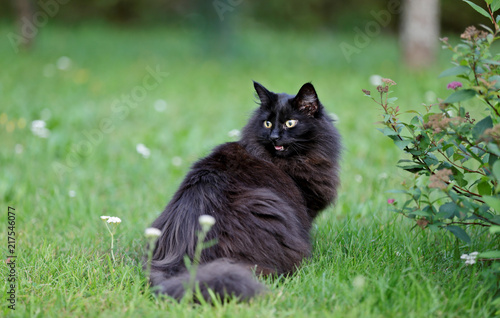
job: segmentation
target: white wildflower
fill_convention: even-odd
[[[104,220],[104,221],[109,219],[111,217],[109,216],[100,216],[101,219]]]
[[[72,63],[71,59],[69,57],[65,56],[62,56],[57,60],[56,64],[58,69],[61,70],[66,70],[70,68]]]
[[[375,86],[378,86],[383,84],[382,80],[382,76],[378,75],[371,75],[369,79],[370,83]]]
[[[176,156],[172,158],[172,164],[177,167],[181,166],[182,164],[182,158],[177,156]]]
[[[147,158],[149,157],[151,153],[149,148],[147,148],[144,144],[140,143],[136,145],[136,151],[140,154],[145,158]]]
[[[228,136],[232,138],[238,138],[242,135],[241,134],[240,130],[236,129],[234,129],[228,132]]]
[[[209,215],[202,215],[199,217],[199,221],[200,225],[204,226],[208,226],[210,227],[214,225],[215,223],[215,218]]]
[[[167,108],[167,103],[166,101],[162,99],[159,99],[154,102],[154,109],[158,112],[164,112]]]
[[[359,275],[355,277],[352,282],[353,287],[357,288],[358,289],[362,289],[364,287],[365,283],[365,277],[361,275]]]
[[[465,254],[461,255],[461,259],[465,260],[465,264],[468,265],[472,265],[476,263],[477,257],[479,253],[479,252],[476,251],[469,254]]]
[[[69,190],[69,197],[73,197],[72,198],[76,196],[76,192],[73,190]]]
[[[50,133],[49,129],[46,128],[46,124],[44,120],[33,120],[31,124],[31,130],[34,135],[41,138],[48,138],[50,134]]]
[[[107,223],[119,223],[117,224],[121,223],[121,219],[118,217],[110,217],[107,219]]]
[[[378,175],[378,179],[386,179],[388,178],[388,174],[385,172],[383,172]]]
[[[360,175],[358,174],[354,176],[354,180],[358,183],[361,183],[363,181],[363,177]]]
[[[153,238],[157,237],[161,235],[161,230],[160,230],[156,228],[146,228],[145,232],[145,236],[148,238]]]
[[[16,154],[21,154],[24,150],[24,149],[23,145],[19,144],[16,144],[14,149]]]

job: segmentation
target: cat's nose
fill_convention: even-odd
[[[277,130],[273,130],[270,135],[270,140],[274,142],[275,141],[276,141],[280,138],[279,133]]]

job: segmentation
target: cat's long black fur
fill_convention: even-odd
[[[260,100],[260,106],[243,130],[241,140],[216,147],[212,153],[194,165],[165,209],[152,225],[162,231],[154,250],[151,269],[151,283],[161,293],[180,300],[184,294],[184,287],[189,279],[183,260],[184,254],[193,259],[197,239],[196,234],[201,229],[197,219],[204,214],[213,216],[216,222],[208,234],[207,239],[217,239],[217,244],[203,251],[196,280],[204,297],[210,301],[209,288],[223,299],[232,296],[248,299],[266,289],[256,279],[252,271],[263,275],[286,274],[294,272],[304,258],[310,255],[311,247],[309,233],[313,219],[323,209],[336,200],[339,183],[339,159],[341,147],[340,136],[319,100],[312,84],[306,82],[295,96],[270,92],[257,82],[253,83]]]

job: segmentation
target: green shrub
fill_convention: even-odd
[[[406,122],[399,106],[394,106],[395,97],[390,97],[391,89],[396,83],[389,79],[383,79],[382,85],[378,86],[376,95],[364,89],[365,94],[382,107],[383,115],[381,132],[392,140],[405,154],[404,159],[399,160],[398,167],[413,174],[403,184],[404,202],[395,202],[392,198],[388,202],[395,211],[415,221],[420,228],[435,231],[446,230],[468,245],[472,245],[474,239],[487,241],[492,250],[462,255],[468,265],[480,261],[484,263],[484,274],[498,293],[500,281],[500,250],[499,246],[500,228],[500,54],[491,54],[492,45],[499,39],[499,27],[500,15],[495,17],[494,13],[500,8],[500,1],[488,0],[486,10],[466,0],[476,11],[491,20],[494,29],[482,25],[483,31],[471,26],[465,30],[458,45],[452,46],[447,38],[441,39],[445,47],[453,52],[452,59],[453,67],[442,72],[440,76],[456,76],[461,80],[448,83],[448,88],[453,91],[447,98],[434,105],[426,105],[423,113],[413,110],[405,112],[416,115]],[[473,105],[474,98],[481,106],[479,113]]]

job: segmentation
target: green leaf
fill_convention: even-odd
[[[483,59],[485,60],[481,60],[479,61],[485,63],[483,64],[499,65],[500,65],[500,61],[498,61],[487,59]]]
[[[444,228],[449,231],[459,239],[469,244],[471,243],[471,240],[468,234],[460,227],[452,225],[450,225]]]
[[[439,78],[443,77],[460,75],[463,74],[467,74],[472,70],[467,66],[460,65],[446,70],[442,72],[439,76]]]
[[[482,136],[485,130],[493,127],[492,117],[488,116],[484,118],[477,123],[472,130],[472,134],[474,139],[477,140]]]
[[[484,196],[481,198],[489,207],[498,212],[500,212],[500,198],[493,196]]]
[[[492,1],[491,2],[491,9],[493,13],[499,9],[500,9],[500,0],[494,0]]]
[[[449,219],[453,218],[458,211],[458,206],[453,202],[449,202],[440,206],[439,211],[439,212],[437,215],[438,218],[442,218]]]
[[[477,185],[478,191],[478,193],[483,196],[486,195],[491,195],[492,189],[488,182],[486,181],[482,181]]]
[[[493,259],[500,258],[500,251],[488,251],[480,253],[477,257],[481,259]]]
[[[493,164],[492,171],[493,174],[497,180],[500,180],[500,161],[498,160]]]
[[[489,77],[488,81],[492,83],[494,82],[495,83],[494,86],[497,90],[500,89],[500,75],[496,75]]]
[[[399,140],[394,140],[394,144],[399,148],[402,150],[403,150],[412,142],[409,140],[401,140],[397,139]]]
[[[494,225],[496,226],[492,226],[489,228],[489,232],[492,234],[500,233],[500,226],[498,226]]]
[[[445,103],[454,103],[464,101],[472,98],[476,95],[476,91],[472,89],[462,89],[464,90],[460,90],[456,91],[449,96],[448,97],[444,102]]]
[[[395,102],[398,98],[399,97],[391,97],[393,98],[389,98],[388,97],[387,102],[391,104]]]
[[[472,2],[467,0],[462,0],[467,3],[476,11],[482,15],[488,18],[489,19],[491,19],[491,17],[488,12],[481,7]]]
[[[500,157],[500,150],[496,144],[492,143],[488,143],[488,150],[493,153],[499,157]]]
[[[384,134],[386,136],[394,136],[398,135],[398,132],[394,131],[395,130],[388,127],[383,127],[385,128],[377,128],[377,130],[378,130]]]

